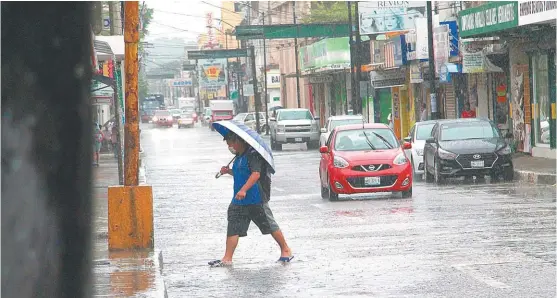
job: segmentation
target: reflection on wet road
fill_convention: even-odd
[[[275,263],[280,251],[270,236],[261,236],[254,224],[250,228],[249,235],[241,240],[235,255],[235,265],[231,268],[208,268],[207,261],[223,257],[226,228],[226,210],[232,195],[232,178],[214,179],[215,173],[232,158],[220,136],[204,127],[189,129],[160,129],[143,126],[142,143],[148,183],[153,186],[155,198],[155,242],[164,255],[164,275],[169,297],[257,297],[263,295],[274,297],[398,296],[415,297],[555,297],[555,188],[511,183],[479,183],[438,186],[419,181],[414,184],[413,199],[402,199],[394,194],[351,197],[335,203],[321,199],[318,178],[319,152],[306,150],[304,146],[289,145],[283,152],[274,152],[277,173],[273,178],[271,206],[275,216],[296,256],[291,264],[284,266]]]

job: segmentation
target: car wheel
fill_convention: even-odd
[[[322,185],[322,181],[321,174],[320,172],[320,182],[321,194],[321,198],[323,199],[327,199],[329,194],[327,187],[325,187]]]
[[[504,169],[503,174],[503,180],[507,182],[513,181],[514,177],[514,168],[512,167],[508,167]]]
[[[404,191],[401,192],[402,196],[402,198],[408,198],[412,197],[412,188],[411,186],[408,190]]]
[[[425,179],[426,183],[430,183],[434,181],[434,177],[428,170],[428,165],[426,160],[427,160],[425,156],[424,157],[424,167]]]
[[[439,168],[437,160],[435,158],[434,163],[434,179],[436,184],[440,184],[444,182],[444,178],[440,173],[440,168]]]
[[[329,186],[328,189],[328,195],[329,201],[337,201],[339,196],[338,194],[333,191],[333,188],[330,183],[330,181],[327,177],[327,182]]]

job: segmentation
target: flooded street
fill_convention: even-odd
[[[274,297],[330,296],[347,297],[364,296],[417,297],[554,297],[555,283],[555,188],[528,184],[479,182],[466,184],[453,182],[440,186],[419,181],[414,182],[413,198],[403,199],[397,194],[345,197],[336,203],[320,198],[318,170],[320,156],[318,151],[306,151],[305,146],[287,145],[284,151],[274,153],[277,174],[273,176],[270,206],[295,255],[293,262],[287,265],[276,264],[280,251],[271,237],[262,235],[253,223],[247,237],[241,238],[232,268],[210,268],[206,262],[223,257],[226,232],[226,211],[232,197],[232,177],[214,178],[215,173],[232,158],[221,136],[205,127],[189,129],[157,128],[146,125],[141,128],[147,182],[154,187],[155,247],[163,253],[163,275],[169,297],[253,297],[263,295]]]

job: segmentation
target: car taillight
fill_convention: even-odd
[[[158,121],[158,119],[155,115],[152,119],[154,121]]]

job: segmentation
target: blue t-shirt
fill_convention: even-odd
[[[259,154],[254,150],[250,148],[247,152],[237,157],[234,162],[232,167],[234,183],[234,190],[232,204],[239,205],[249,205],[258,204],[269,200],[270,193],[266,189],[270,190],[270,178],[266,177],[265,163]],[[235,199],[236,195],[243,186],[245,185],[252,173],[253,172],[259,172],[261,175],[260,179],[246,192],[246,197],[242,200]]]

